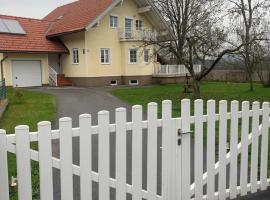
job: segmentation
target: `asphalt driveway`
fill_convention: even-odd
[[[49,93],[55,96],[57,101],[57,119],[64,117],[71,117],[73,120],[73,127],[78,127],[79,121],[79,115],[85,113],[90,113],[92,116],[92,122],[95,126],[97,123],[97,115],[99,111],[106,110],[110,112],[110,122],[114,124],[115,118],[115,109],[119,107],[125,107],[127,110],[127,120],[131,121],[131,106],[111,95],[108,91],[110,89],[98,88],[77,88],[73,87],[59,88],[44,87],[40,88],[29,89]],[[127,183],[131,185],[132,179],[132,134],[128,131],[127,136]],[[143,189],[146,189],[147,183],[147,131],[143,130],[143,172],[142,176],[143,182]],[[113,132],[110,136],[110,176],[115,179],[115,135]],[[162,144],[161,137],[162,132],[159,128],[158,133],[158,150],[157,148],[158,156],[158,187],[157,185],[158,194],[161,194],[161,142]],[[54,169],[53,173],[54,179],[54,200],[61,200],[61,196],[60,173],[58,169]],[[92,157],[93,171],[98,172],[98,138],[95,134],[92,139],[93,153]],[[73,163],[79,166],[79,138],[73,138]],[[79,177],[74,176],[74,200],[80,200],[80,186]],[[266,192],[253,196],[242,198],[241,199],[253,200],[254,199],[261,199],[263,200],[270,199],[270,192]],[[59,141],[55,140],[52,145],[54,157],[59,157]],[[98,184],[93,182],[93,200],[98,200]],[[192,141],[191,146],[191,169],[194,169],[194,146]],[[110,200],[115,200],[115,189],[110,189]],[[191,180],[194,180],[194,170],[191,170]],[[55,123],[54,128],[58,130],[58,119]],[[206,160],[206,149],[204,149],[204,161]],[[127,200],[132,199],[131,195],[127,195]],[[229,176],[229,166],[227,166],[227,176]],[[206,162],[204,162],[204,171],[206,170]],[[144,114],[144,119],[146,119],[146,115]]]

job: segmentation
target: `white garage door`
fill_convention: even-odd
[[[16,61],[12,61],[12,74],[13,86],[16,87],[27,87],[40,86],[42,85],[42,81],[41,62],[39,61],[29,61],[20,60]]]

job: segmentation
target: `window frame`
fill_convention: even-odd
[[[109,25],[111,29],[117,29],[119,26],[119,17],[116,15],[110,15],[109,20]],[[114,20],[117,19],[117,22],[116,25]],[[113,19],[113,22],[111,25],[111,19]]]
[[[139,19],[136,19],[135,23],[135,27],[137,31],[142,31],[143,27],[143,21]],[[139,25],[140,25],[140,26],[139,27]]]
[[[111,49],[109,48],[101,48],[100,51],[100,63],[103,65],[110,65],[111,63]],[[108,51],[108,62],[106,62],[106,52],[104,55],[104,62],[102,62],[102,53],[106,51],[107,49]]]
[[[150,49],[144,49],[144,63],[149,63],[150,61]],[[146,59],[146,52],[148,52],[147,55],[147,62]]]
[[[111,86],[118,86],[118,80],[111,80],[110,83]],[[111,83],[114,81],[115,81],[115,84]]]
[[[128,63],[131,64],[137,64],[138,62],[138,50],[136,49],[129,49],[128,52]],[[131,62],[131,51],[135,51],[134,50],[136,51],[136,62]]]
[[[77,65],[80,64],[79,52],[79,48],[72,48],[72,63],[73,65]],[[75,52],[76,50],[76,54]],[[76,55],[76,59],[75,57]]]
[[[129,85],[134,86],[138,86],[139,84],[139,80],[137,79],[133,79],[129,80]],[[138,83],[132,83],[132,81],[136,81]]]

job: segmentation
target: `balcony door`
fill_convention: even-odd
[[[132,31],[133,23],[133,19],[129,18],[125,18],[125,38],[132,38]]]

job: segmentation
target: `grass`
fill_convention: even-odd
[[[143,106],[144,111],[148,110],[147,109],[147,104],[150,102],[154,102],[158,103],[158,114],[161,118],[161,111],[162,101],[167,99],[172,100],[173,106],[173,117],[179,117],[181,108],[180,109],[181,100],[185,98],[189,98],[193,101],[194,100],[192,94],[187,95],[183,93],[184,90],[183,85],[174,84],[172,85],[163,85],[146,87],[117,89],[112,91],[112,94],[121,99],[127,102],[132,105],[138,104]],[[202,99],[205,101],[204,106],[204,113],[206,113],[206,101],[212,99],[217,101],[222,100],[228,100],[229,102],[233,100],[237,100],[240,102],[244,101],[248,101],[253,102],[253,101],[266,102],[264,101],[270,102],[270,88],[265,88],[259,84],[255,84],[255,91],[253,92],[249,90],[249,83],[235,83],[213,82],[203,82],[201,86]],[[219,125],[220,124],[216,123],[216,144],[218,144],[218,133]],[[206,134],[207,132],[206,123],[204,123],[204,141],[206,141]],[[228,120],[228,143],[230,138],[230,120]],[[193,103],[191,103],[191,114],[194,110]],[[241,120],[239,120],[239,130],[241,130]],[[270,174],[270,162],[267,168]],[[216,112],[218,112],[218,102],[216,105]],[[190,129],[194,130],[194,124]],[[239,142],[241,136],[240,132],[239,133]],[[269,161],[270,159],[270,148],[269,150]],[[249,129],[251,132],[251,122]]]
[[[189,98],[193,100],[193,94],[183,94],[184,89],[182,85],[176,85],[163,85],[147,87],[143,87],[130,89],[131,88],[117,89],[112,91],[112,94],[121,99],[127,102],[132,105],[141,104],[146,112],[148,102],[154,102],[158,103],[159,107],[159,117],[161,114],[161,102],[168,99],[173,101],[173,116],[175,117],[180,116],[180,106],[181,100],[185,98]],[[249,84],[245,83],[235,83],[213,82],[203,82],[201,86],[202,99],[206,101],[210,99],[213,99],[217,101],[222,100],[229,100],[227,101],[237,100],[241,102],[246,100],[249,101],[259,101],[261,102],[266,101],[270,101],[270,88],[265,88],[258,84],[255,84],[255,92],[249,91]],[[192,107],[192,113],[193,111],[193,105]]]
[[[53,122],[55,120],[56,112],[56,105],[55,98],[51,95],[43,93],[30,91],[20,90],[16,92],[16,90],[12,88],[8,88],[8,96],[9,104],[3,116],[0,120],[0,128],[6,130],[8,134],[14,133],[14,128],[18,125],[28,125],[31,131],[37,131],[37,123],[40,121],[49,121]],[[39,193],[39,185],[38,166],[37,162],[32,161],[32,175],[33,195],[33,199],[38,199]],[[9,171],[9,181],[11,176],[17,177],[16,166],[16,158],[14,154],[8,153]],[[17,187],[10,187],[10,200],[17,200]],[[37,149],[37,143],[32,143],[31,146],[32,149]]]

